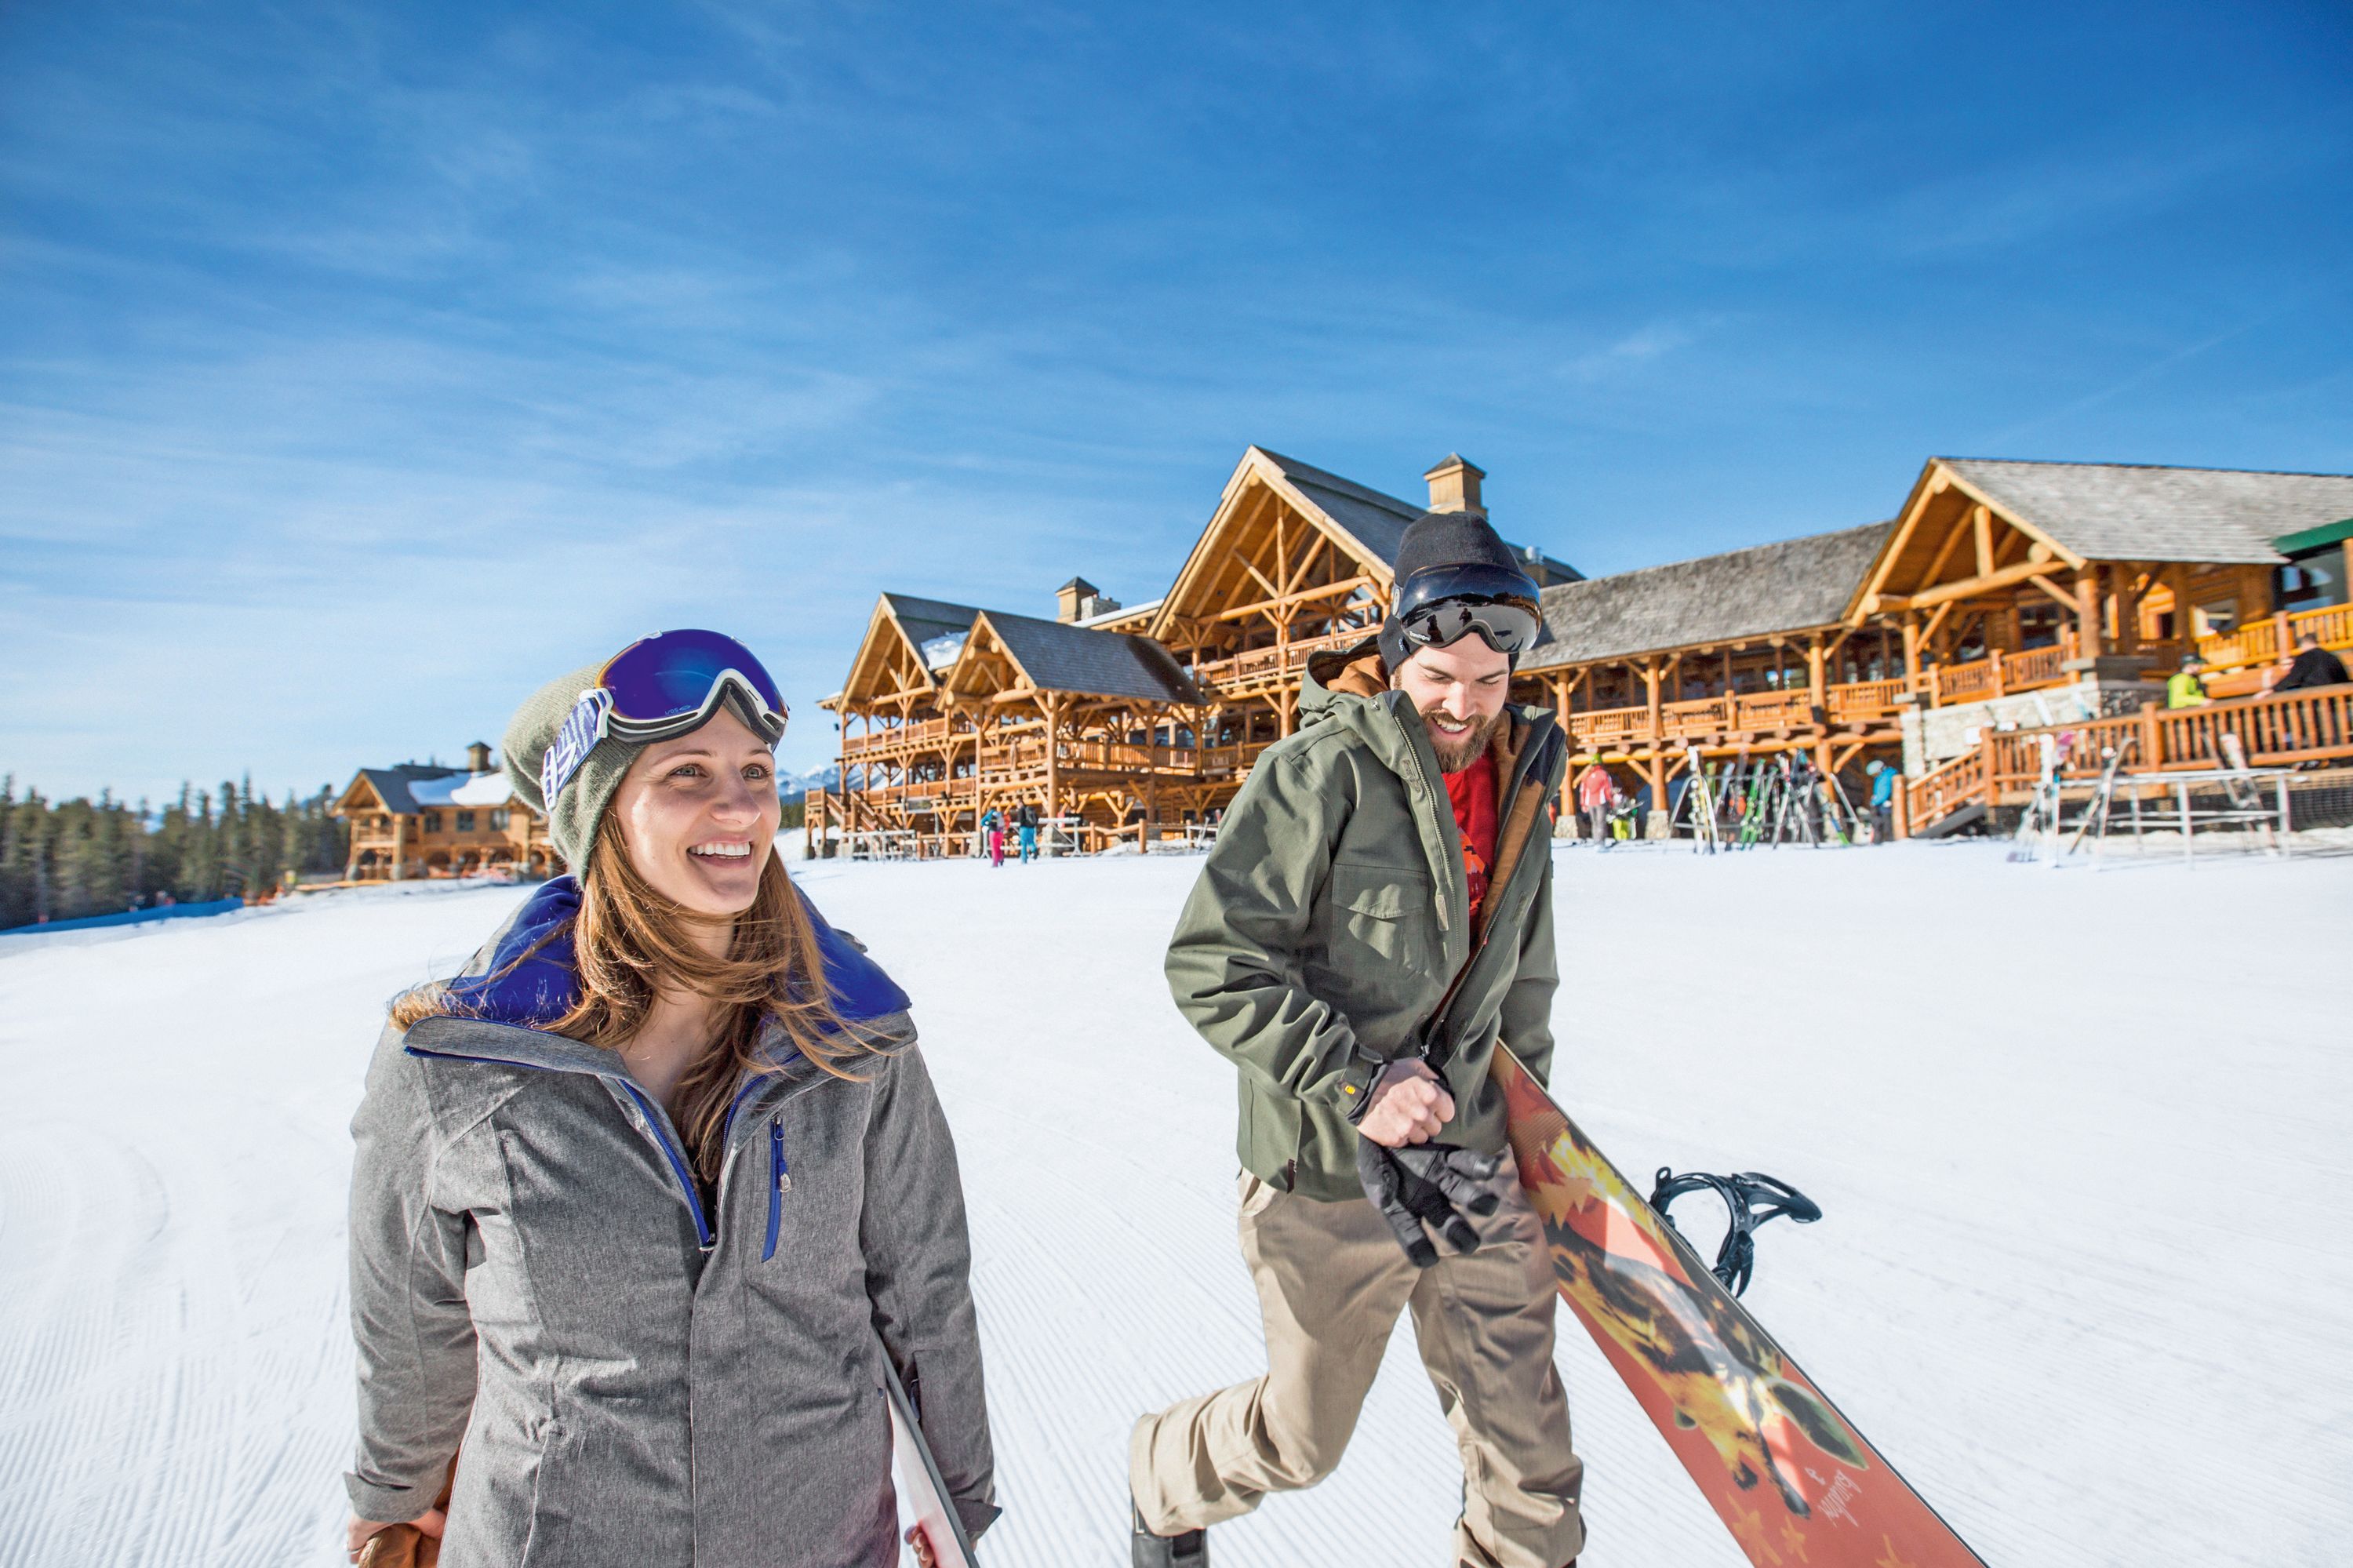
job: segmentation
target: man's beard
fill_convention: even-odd
[[[1486,749],[1503,717],[1501,711],[1480,719],[1460,740],[1449,740],[1430,723],[1435,709],[1419,709],[1442,773],[1457,773],[1472,765]]]

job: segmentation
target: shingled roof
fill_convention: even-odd
[[[1693,644],[1735,641],[1838,622],[1891,524],[1876,524],[1548,588],[1541,595],[1546,634],[1521,664],[1526,671],[1630,656]]]
[[[391,813],[405,816],[417,815],[422,809],[410,786],[445,780],[464,780],[468,776],[465,768],[408,763],[385,768],[360,768],[360,777],[365,779]],[[445,803],[437,798],[431,804]]]
[[[1394,569],[1405,528],[1426,509],[1261,447],[1260,450],[1293,485],[1381,561]],[[1544,577],[1575,579],[1582,577],[1573,567],[1543,556],[1530,547],[1514,545],[1509,547],[1532,562],[1541,561],[1549,570]]]
[[[2353,517],[2353,475],[2342,475],[1978,459],[1940,459],[1946,468],[1990,503],[2085,560],[2277,564],[2285,559],[2272,545],[2275,538]]]
[[[1166,647],[1147,637],[1107,631],[1004,612],[987,611],[987,620],[1011,656],[1041,690],[1190,705],[1205,701]]]
[[[966,634],[979,610],[976,608],[900,593],[886,592],[881,596],[917,648],[939,637]]]

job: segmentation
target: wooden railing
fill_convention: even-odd
[[[1370,634],[1366,629],[1351,629],[1317,637],[1294,641],[1275,646],[1251,650],[1222,659],[1196,663],[1192,671],[1196,683],[1217,694],[1226,694],[1239,689],[1261,686],[1270,680],[1283,678],[1299,671],[1317,653],[1353,646]]]
[[[1737,730],[1754,730],[1800,726],[1810,723],[1813,705],[1810,689],[1785,689],[1775,691],[1732,696],[1731,728]]]
[[[1808,726],[1813,721],[1813,703],[1808,688],[1697,698],[1661,704],[1659,742],[1667,743]],[[1571,737],[1581,749],[1636,747],[1652,742],[1647,705],[1571,712],[1567,723]],[[1827,715],[1834,725],[1858,725],[1892,717],[1907,683],[1901,676],[1893,679],[1833,684],[1825,689]]]
[[[2207,664],[2221,669],[2291,659],[2296,639],[2309,633],[2325,648],[2335,650],[2353,649],[2353,606],[2337,605],[2294,612],[2284,612],[2245,624],[2231,632],[2199,638],[2198,655]]]
[[[1852,724],[1892,715],[1897,707],[1897,698],[1906,693],[1908,683],[1903,676],[1891,679],[1834,684],[1827,689],[1829,711],[1833,723]]]
[[[1568,727],[1572,739],[1583,749],[1592,749],[1625,744],[1648,736],[1648,707],[1623,707],[1574,712],[1568,715]]]
[[[1922,672],[1922,690],[1935,705],[1986,700],[2021,691],[2064,683],[2068,677],[2063,665],[2070,653],[2064,643],[1990,656],[1985,659],[1957,665],[1932,665]]]
[[[1908,784],[1912,832],[1968,804],[2017,804],[2028,800],[2041,777],[2043,739],[2052,741],[2057,777],[2075,783],[2097,779],[2115,752],[2126,747],[2124,770],[2134,774],[2233,766],[2224,736],[2236,736],[2241,758],[2251,767],[2282,766],[2308,761],[2353,759],[2353,686],[2338,686],[2228,701],[2168,711],[2147,704],[2136,714],[2055,726],[1986,734],[1977,749]]]
[[[1965,807],[1986,802],[1991,760],[1988,747],[1982,747],[1954,759],[1915,779],[1905,781],[1908,832],[1915,834]]]
[[[952,733],[952,721],[944,716],[897,726],[871,729],[860,735],[844,736],[842,743],[842,756],[849,757],[880,751],[898,749],[938,743],[948,739]],[[953,732],[960,736],[974,733],[967,728]]]

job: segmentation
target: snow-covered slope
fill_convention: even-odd
[[[1822,1202],[1821,1224],[1766,1230],[1751,1305],[1820,1384],[1995,1564],[2334,1563],[2352,1531],[2353,1075],[2342,974],[2353,924],[2353,860],[2146,865],[2052,873],[1972,845],[1860,853],[1558,854],[1565,972],[1557,1090],[1590,1131],[1639,1181],[1658,1165],[1772,1171]],[[384,891],[121,934],[0,939],[0,1564],[333,1564],[350,1411],[341,1244],[347,1120],[386,995],[455,965],[520,894]],[[1124,1436],[1137,1412],[1258,1370],[1257,1310],[1233,1243],[1230,1073],[1176,1019],[1159,980],[1160,947],[1198,862],[1175,856],[1020,866],[803,864],[796,874],[911,990],[965,1158],[1006,1517],[983,1555],[1016,1568],[1123,1562]],[[1338,1476],[1217,1531],[1223,1568],[1372,1568],[1441,1563],[1460,1470],[1403,1328]],[[1742,1559],[1566,1311],[1561,1351],[1588,1471],[1588,1568],[1736,1568]]]

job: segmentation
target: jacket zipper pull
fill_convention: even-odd
[[[791,1191],[791,1180],[784,1150],[780,1115],[771,1118],[771,1138],[772,1169],[776,1190],[779,1194]]]

